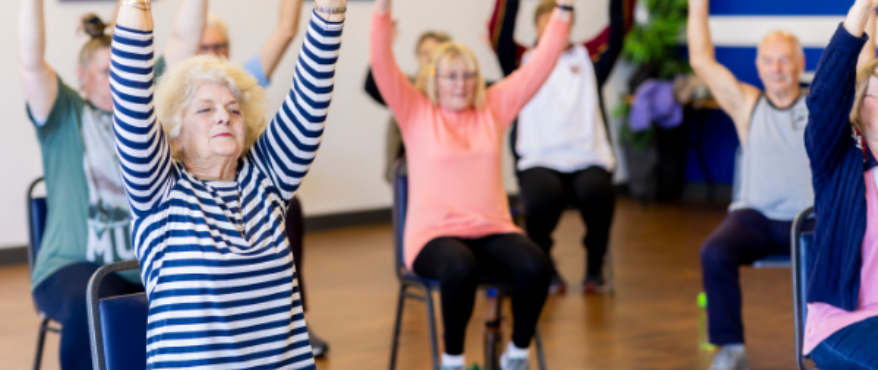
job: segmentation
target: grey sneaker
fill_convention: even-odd
[[[745,349],[743,345],[728,345],[721,348],[719,352],[716,353],[713,363],[709,370],[749,370],[748,360]]]
[[[515,358],[517,359],[508,358],[505,352],[500,356],[500,366],[501,370],[528,370],[529,366],[529,358]]]

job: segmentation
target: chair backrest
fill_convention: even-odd
[[[47,201],[45,197],[34,196],[34,191],[39,184],[43,182],[43,178],[41,177],[32,182],[28,188],[26,199],[26,206],[28,217],[28,235],[29,239],[28,250],[28,259],[30,271],[33,271],[40,247],[42,238],[46,223],[47,213]]]
[[[134,370],[146,368],[146,346],[148,307],[148,301],[145,293],[127,295],[99,300],[99,306],[105,370]]]
[[[794,221],[792,231],[792,248],[791,252],[794,307],[795,340],[796,346],[795,345],[797,364],[798,368],[802,370],[806,369],[804,361],[803,348],[804,331],[807,312],[808,253],[812,246],[814,239],[814,232],[807,227],[814,216],[813,208],[810,207],[799,213]]]
[[[87,291],[92,357],[95,370],[146,369],[146,341],[148,306],[146,294],[142,293],[112,297],[100,298],[98,294],[103,279],[110,274],[126,270],[139,269],[138,261],[132,260],[108,264],[98,269],[88,283]]]
[[[393,189],[393,200],[392,213],[393,227],[395,264],[394,268],[398,277],[400,277],[405,274],[404,253],[404,231],[407,212],[408,190],[408,184],[407,165],[405,157],[397,160],[392,167],[391,178]]]

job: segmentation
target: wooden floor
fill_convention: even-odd
[[[583,369],[708,369],[712,354],[698,348],[703,335],[703,312],[696,306],[696,295],[701,289],[698,255],[700,243],[725,215],[723,207],[670,204],[660,204],[645,208],[630,200],[619,201],[611,242],[614,249],[617,292],[614,296],[585,296],[574,293],[550,297],[541,320],[549,368],[553,370]],[[313,233],[306,237],[305,277],[311,306],[307,316],[308,324],[332,345],[328,358],[318,362],[318,369],[382,369],[387,367],[395,303],[398,286],[392,271],[391,230],[389,224]],[[788,269],[756,270],[747,268],[742,274],[745,304],[744,310],[751,370],[794,369],[790,273]],[[0,369],[29,369],[32,363],[39,321],[32,308],[26,266],[0,267]],[[410,301],[405,312],[399,369],[429,369],[429,353],[424,304]],[[578,282],[583,273],[584,251],[579,245],[583,230],[578,214],[568,211],[557,230],[554,256],[563,275],[571,282]],[[466,348],[468,363],[481,362],[483,302],[480,297],[468,333]],[[57,335],[50,334],[43,369],[57,369]]]

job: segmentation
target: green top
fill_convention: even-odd
[[[74,90],[58,77],[58,95],[46,122],[38,122],[34,119],[28,106],[28,116],[34,124],[42,154],[48,213],[44,232],[32,275],[32,289],[61,268],[79,262],[92,262],[99,265],[135,258],[130,241],[130,225],[127,204],[121,182],[112,133],[112,114],[98,109],[90,105]],[[129,271],[121,274],[127,280],[137,283],[141,282],[137,271]]]

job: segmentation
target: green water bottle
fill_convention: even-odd
[[[698,329],[698,346],[700,350],[711,352],[715,350],[715,346],[710,343],[707,331],[708,326],[706,309],[708,304],[707,296],[704,292],[700,292],[697,297],[697,304],[699,308]]]

